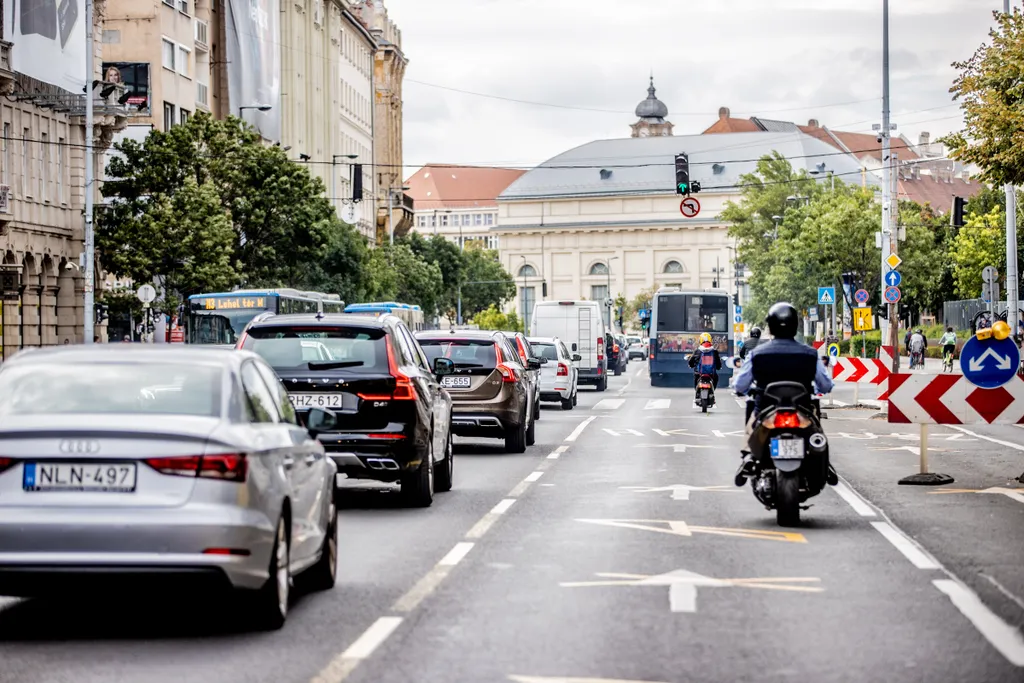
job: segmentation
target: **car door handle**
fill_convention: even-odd
[[[309,454],[305,459],[305,463],[308,465],[312,465],[316,462],[317,458],[316,454]]]
[[[295,463],[294,458],[290,456],[286,456],[283,461],[283,467],[286,469],[292,469]]]

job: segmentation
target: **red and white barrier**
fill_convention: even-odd
[[[878,352],[879,356],[878,360],[887,368],[892,368],[895,350],[893,346],[880,346]],[[889,393],[888,388],[888,382],[883,382],[879,385],[880,389],[877,400],[882,401],[887,401]]]
[[[888,423],[938,424],[1024,424],[1024,380],[1017,374],[1006,385],[993,389],[984,389],[971,384],[960,374],[942,374],[936,375],[899,373],[890,375],[888,383]]]
[[[832,377],[834,381],[839,382],[874,384],[880,384],[887,380],[891,372],[882,360],[876,359],[844,358],[837,358],[832,369]]]

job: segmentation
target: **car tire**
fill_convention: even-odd
[[[332,502],[329,512],[329,519],[324,542],[320,551],[320,557],[316,563],[305,572],[303,579],[306,588],[311,591],[324,591],[331,590],[336,584],[338,560],[338,516],[337,509]]]
[[[524,453],[527,447],[526,442],[526,438],[527,432],[525,416],[519,424],[513,426],[506,434],[505,439],[505,451],[511,453]]]
[[[402,474],[400,478],[400,487],[401,495],[405,500],[406,504],[411,507],[428,507],[432,504],[434,489],[434,471],[432,437],[431,434],[431,442],[428,448],[428,452],[421,461],[420,465],[415,471]]]
[[[271,554],[268,580],[261,589],[251,596],[250,606],[253,619],[259,628],[266,630],[278,630],[283,627],[287,617],[291,583],[290,568],[290,540],[287,528],[287,518],[283,513],[279,518],[275,535],[275,539]]]
[[[535,397],[533,413],[533,421],[538,421],[541,417],[540,400],[539,396]]]
[[[451,490],[453,486],[454,461],[452,436],[449,430],[446,446],[444,458],[441,463],[440,469],[435,469],[434,488],[434,492],[446,492]]]
[[[525,442],[527,446],[533,446],[536,442],[536,420],[531,419],[526,431]]]
[[[575,396],[571,396],[568,398],[561,398],[560,400],[562,409],[567,411],[572,410],[575,404]]]
[[[578,405],[578,389],[573,393],[572,400],[572,406],[575,407]]]
[[[620,376],[622,373],[622,369],[617,365],[614,371],[614,376]]]
[[[596,388],[597,392],[604,392],[607,388],[607,379],[606,375],[600,378],[597,383]]]

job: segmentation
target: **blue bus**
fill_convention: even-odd
[[[257,315],[266,312],[277,314],[331,312],[344,312],[345,304],[338,295],[281,288],[282,289],[247,290],[193,295],[188,298],[187,343],[215,345],[234,345],[247,324]]]
[[[408,328],[414,332],[425,329],[425,318],[420,306],[393,302],[375,302],[371,303],[358,303],[346,305],[344,312],[349,314],[364,315],[374,317],[387,314],[394,315],[402,319]]]
[[[700,333],[707,332],[711,334],[713,342],[723,359],[723,368],[720,372],[721,386],[727,386],[734,369],[726,360],[734,354],[734,336],[732,322],[732,303],[730,294],[722,290],[685,291],[677,287],[662,287],[653,297],[649,335],[649,370],[651,386],[693,386],[693,373],[688,364],[689,357],[697,346]]]

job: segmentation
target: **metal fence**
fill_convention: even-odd
[[[972,300],[949,301],[943,304],[943,325],[951,326],[958,330],[971,329],[972,323],[975,316],[982,311],[993,311],[1001,317],[1005,316],[1009,306],[1006,301],[994,303],[988,303],[981,299],[970,299]]]

